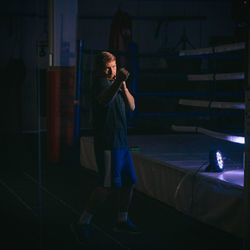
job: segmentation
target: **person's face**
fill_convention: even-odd
[[[116,75],[117,70],[116,61],[112,60],[114,61],[107,62],[105,65],[104,71],[105,77],[109,80],[113,80]]]

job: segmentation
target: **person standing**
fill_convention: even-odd
[[[136,234],[140,232],[130,220],[128,216],[128,212],[131,202],[133,194],[134,186],[137,182],[132,160],[127,141],[127,130],[126,111],[128,107],[131,111],[135,109],[135,102],[133,97],[127,88],[126,81],[129,76],[129,72],[124,68],[117,70],[116,57],[107,51],[104,51],[96,56],[96,75],[92,91],[93,124],[94,130],[94,147],[97,166],[101,181],[100,183],[93,191],[82,214],[77,222],[71,225],[72,230],[76,235],[78,240],[84,241],[88,238],[91,225],[91,221],[96,212],[97,208],[103,203],[108,196],[112,193],[116,196],[118,210],[117,219],[113,229],[116,232],[122,232]]]

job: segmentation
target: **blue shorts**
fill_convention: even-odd
[[[137,180],[133,165],[132,158],[129,149],[125,148],[126,149],[119,149],[107,150],[97,149],[95,150],[96,160],[97,166],[102,179],[101,181],[103,186],[108,187],[114,186],[115,187],[119,187],[131,185],[137,183]]]

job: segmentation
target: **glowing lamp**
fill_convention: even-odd
[[[216,150],[211,150],[209,153],[209,164],[207,168],[206,169],[207,172],[222,172],[224,169],[224,165],[223,156],[221,152],[222,151]]]

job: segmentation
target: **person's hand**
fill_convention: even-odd
[[[126,82],[124,80],[122,83],[122,87],[124,90],[127,89]]]
[[[122,82],[127,80],[129,76],[129,72],[124,68],[120,68],[118,71],[116,76],[117,80],[121,81]]]

